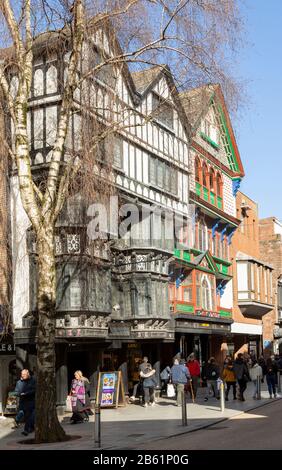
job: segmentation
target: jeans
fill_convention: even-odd
[[[16,423],[19,424],[24,417],[24,411],[23,409],[19,409],[17,414],[15,418]]]
[[[254,380],[252,381],[254,386],[253,398],[257,398],[258,396],[259,391],[258,390],[258,384],[257,380]]]
[[[25,421],[24,431],[28,433],[30,433],[34,431],[35,417],[35,411],[34,404],[27,404],[29,405],[25,405],[24,411]]]
[[[154,392],[154,388],[152,387],[144,387],[144,396],[145,404],[148,404],[149,402],[153,403],[155,400]]]
[[[276,393],[276,388],[275,379],[275,375],[271,375],[271,376],[266,375],[266,379],[269,393],[271,396],[272,394],[275,395]]]
[[[219,390],[217,388],[217,381],[215,380],[207,380],[207,393],[206,398],[207,398],[210,391],[214,393],[213,394],[216,398],[219,397]]]

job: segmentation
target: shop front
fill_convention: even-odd
[[[176,320],[176,344],[179,343],[179,351],[186,359],[193,351],[200,363],[201,367],[205,364],[212,355],[216,360],[221,365],[227,353],[227,341],[230,336],[232,320],[226,319],[220,319],[220,321],[216,321],[217,319],[206,318],[196,319],[198,318],[189,319],[185,317],[178,316]]]
[[[262,333],[262,325],[249,324],[245,323],[234,322],[231,326],[231,332],[230,347],[232,347],[235,355],[239,353],[247,353],[254,356],[258,357],[263,354]]]

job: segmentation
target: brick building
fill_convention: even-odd
[[[272,287],[275,294],[274,299],[275,306],[273,311],[266,315],[263,320],[264,322],[264,329],[265,347],[270,351],[275,353],[282,352],[282,333],[281,324],[282,320],[281,311],[281,305],[282,301],[281,294],[282,257],[282,224],[276,217],[270,217],[259,220],[259,233],[260,257],[266,261],[272,264],[274,268],[272,280]]]
[[[237,192],[236,205],[237,218],[241,220],[240,226],[234,236],[231,248],[231,255],[233,266],[233,318],[234,322],[231,326],[231,337],[227,346],[230,353],[247,352],[252,352],[258,355],[262,353],[263,349],[270,337],[266,325],[268,325],[267,318],[273,314],[275,292],[272,288],[272,266],[260,254],[258,204],[241,192]]]
[[[176,268],[174,272],[178,274],[176,281],[172,280],[170,288],[170,299],[176,322],[175,336],[180,345],[179,349],[185,356],[192,351],[196,353],[201,363],[205,361],[211,356],[215,356],[221,362],[225,356],[227,338],[231,332],[233,299],[232,294],[232,264],[230,258],[230,245],[232,236],[241,222],[236,216],[236,192],[244,172],[227,108],[219,85],[209,85],[183,92],[180,96],[191,127],[190,163],[191,167],[190,186],[190,204],[194,205],[195,213],[194,240],[183,240],[183,247],[175,252]]]

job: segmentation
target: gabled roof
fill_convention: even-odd
[[[210,107],[214,106],[219,124],[221,129],[221,135],[224,139],[225,143],[224,145],[230,156],[230,168],[235,176],[242,177],[244,176],[244,171],[231,122],[222,91],[219,84],[209,84],[194,89],[185,91],[179,94],[182,104],[191,125],[192,136],[195,135],[200,125],[202,119],[207,113]]]
[[[209,266],[210,270],[216,273],[218,272],[218,269],[209,250],[208,250],[194,258],[193,263],[196,266],[200,266],[203,260],[206,259],[207,262]]]
[[[133,72],[131,73],[136,89],[138,93],[143,94],[148,87],[152,84],[158,76],[161,71],[166,67],[161,65],[157,65],[140,71]]]

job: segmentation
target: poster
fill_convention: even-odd
[[[125,406],[125,397],[121,371],[117,371],[113,372],[100,372],[98,378],[98,384],[96,398],[96,404],[98,404],[102,407],[112,407]]]
[[[5,414],[16,414],[17,412],[18,405],[18,401],[17,397],[14,392],[10,392],[8,395],[6,403]]]
[[[102,388],[101,405],[113,405],[114,403],[115,384],[116,380],[116,375],[113,373],[106,373],[108,374],[103,374],[102,379]]]

